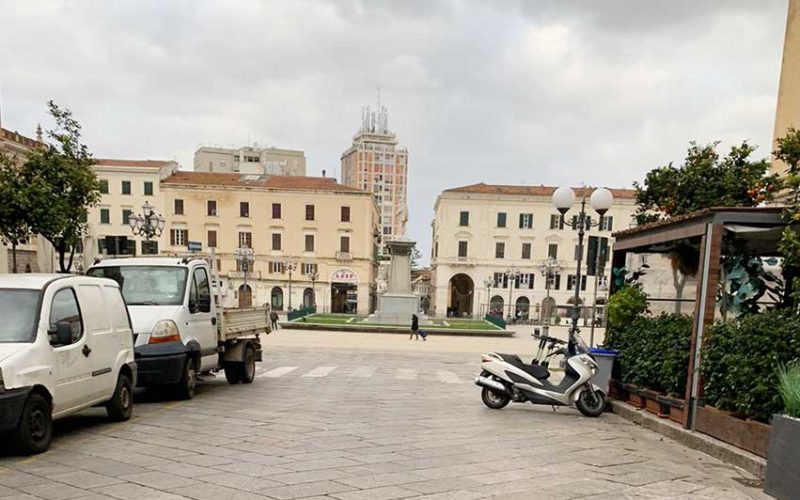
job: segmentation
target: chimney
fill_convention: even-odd
[[[324,168],[322,171],[322,176],[323,178],[326,177],[326,171]]]

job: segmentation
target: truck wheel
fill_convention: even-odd
[[[239,381],[245,384],[249,384],[254,381],[256,369],[255,351],[251,344],[245,346],[242,363],[238,363],[237,366],[239,373]]]
[[[116,422],[120,422],[129,420],[132,414],[133,406],[132,384],[130,378],[126,375],[121,373],[118,378],[116,388],[111,400],[106,405],[107,414],[110,420]]]
[[[187,358],[185,363],[184,370],[181,380],[176,384],[176,392],[179,399],[190,400],[195,396],[196,382],[196,376],[195,363],[191,358]]]
[[[229,384],[234,385],[240,383],[239,376],[239,370],[237,369],[238,363],[226,362],[224,366],[225,377]]]
[[[28,454],[38,454],[48,450],[52,437],[52,414],[50,405],[44,397],[37,393],[31,393],[26,402],[21,415],[17,430],[13,437],[14,444],[19,451]]]

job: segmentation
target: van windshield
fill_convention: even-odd
[[[0,325],[0,343],[29,342],[33,341],[37,321],[39,297],[39,290],[17,289],[0,289],[0,317],[2,321]]]
[[[172,266],[104,266],[90,269],[86,274],[93,276],[113,279],[119,284],[127,305],[131,306],[140,305],[182,305],[187,277],[187,268]]]

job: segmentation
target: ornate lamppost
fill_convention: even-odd
[[[285,268],[288,272],[289,276],[288,287],[288,311],[291,312],[292,308],[292,276],[293,272],[297,270],[297,262],[289,259],[285,259],[283,263]]]
[[[160,237],[163,232],[165,225],[165,218],[160,214],[156,214],[155,207],[151,205],[146,201],[142,207],[142,213],[138,215],[130,214],[128,222],[134,236],[143,236],[147,242],[154,237]]]
[[[487,311],[487,315],[491,314],[490,305],[490,291],[494,283],[493,277],[488,277],[484,279],[483,283],[486,290]]]
[[[516,280],[517,280],[521,273],[519,269],[512,266],[505,271],[507,278],[509,289],[509,304],[508,302],[509,310],[508,316],[509,322],[515,316],[512,313],[513,308],[512,305],[512,297],[513,287]]]
[[[549,257],[540,263],[539,269],[545,280],[546,292],[546,301],[547,307],[546,311],[547,315],[546,321],[543,326],[545,336],[548,336],[550,322],[552,317],[552,311],[550,299],[550,291],[553,278],[560,273],[562,268],[556,259],[552,257]]]
[[[316,271],[312,271],[308,276],[312,282],[312,302],[311,307],[315,309],[316,307],[316,290],[315,285],[316,281],[319,277],[317,272]]]
[[[253,250],[246,245],[243,245],[234,251],[234,255],[243,273],[243,279],[244,281],[243,290],[247,290],[247,278],[253,266],[255,258]],[[252,300],[252,293],[251,295],[251,302]]]
[[[579,332],[578,325],[580,313],[580,288],[582,280],[581,271],[581,264],[583,253],[583,243],[586,230],[599,225],[601,221],[593,222],[586,212],[586,197],[582,196],[580,204],[580,210],[576,217],[575,229],[578,233],[578,246],[576,258],[576,274],[573,309],[572,314],[572,322],[569,332],[570,351],[574,348],[575,336]],[[600,188],[593,191],[589,200],[591,207],[602,217],[612,205],[614,200],[613,195],[608,189]],[[575,201],[575,193],[571,188],[561,187],[555,191],[552,198],[554,206],[563,216],[567,213]]]

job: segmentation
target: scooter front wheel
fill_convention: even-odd
[[[590,390],[583,390],[576,401],[576,408],[584,415],[590,417],[597,417],[605,411],[606,402],[605,395],[599,390],[595,390],[593,394]]]
[[[492,409],[501,409],[508,405],[510,401],[510,397],[504,394],[498,393],[486,387],[482,388],[481,396],[482,400],[486,406]]]

